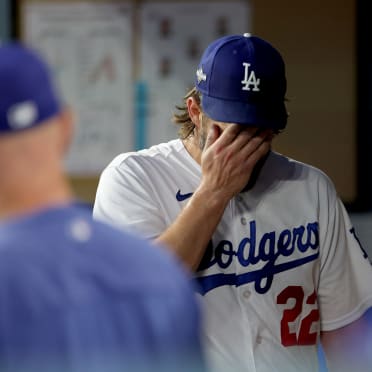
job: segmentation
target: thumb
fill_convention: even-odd
[[[206,138],[205,148],[207,148],[213,144],[216,141],[220,134],[220,129],[217,125],[213,124],[212,124],[208,132],[207,139]]]

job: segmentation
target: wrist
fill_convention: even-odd
[[[216,212],[220,211],[224,211],[224,210],[232,197],[224,192],[218,191],[214,191],[206,188],[201,185],[195,190],[191,202],[197,205],[203,205],[203,207],[211,210]]]

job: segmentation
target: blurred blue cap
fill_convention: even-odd
[[[286,126],[288,114],[285,105],[286,81],[284,62],[279,52],[268,42],[260,38],[247,33],[243,35],[232,35],[219,38],[210,44],[203,54],[196,73],[196,88],[202,95],[201,105],[204,112],[211,118],[217,121],[281,130]]]
[[[51,72],[46,62],[32,49],[20,43],[14,42],[6,44],[0,46],[0,135],[6,133],[15,132],[35,126],[54,116],[60,112],[61,108],[61,104],[54,86]]]

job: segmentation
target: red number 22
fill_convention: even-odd
[[[304,297],[305,297],[303,288],[300,286],[289,286],[282,291],[277,297],[277,304],[287,304],[289,299],[294,299],[295,301],[293,308],[284,310],[282,319],[281,320],[281,341],[284,346],[305,345],[312,345],[317,343],[317,332],[310,332],[312,323],[319,321],[319,309],[313,309],[306,317],[302,319],[298,336],[295,332],[291,333],[289,327],[289,323],[294,322],[302,313]],[[306,300],[306,304],[316,304],[316,292],[314,291]]]

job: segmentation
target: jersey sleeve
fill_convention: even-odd
[[[156,238],[161,232],[165,230],[165,224],[164,219],[160,213],[160,207],[153,196],[155,191],[152,188],[151,182],[143,169],[135,162],[127,160],[117,165],[110,165],[102,172],[97,189],[93,212],[94,218],[114,225],[122,229],[138,234],[143,237],[149,239]]]
[[[322,210],[320,222],[320,243],[321,257],[320,278],[318,292],[318,298],[321,316],[321,331],[331,331],[348,325],[362,316],[368,308],[372,307],[372,266],[367,254],[361,245],[358,239],[347,212],[342,202],[337,195],[331,183],[328,187],[328,195],[325,203],[319,206]]]

